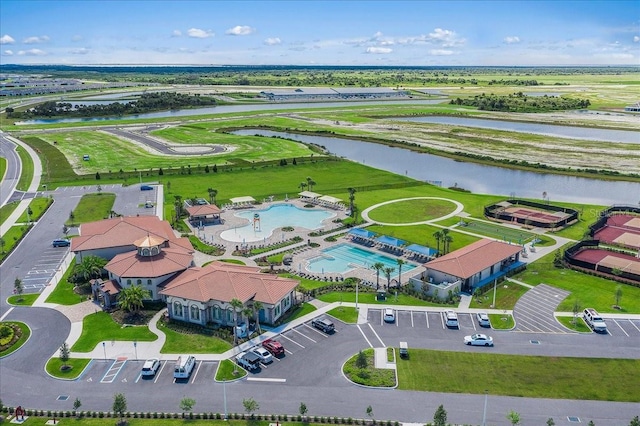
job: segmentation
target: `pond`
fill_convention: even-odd
[[[347,139],[305,135],[254,129],[244,129],[232,133],[243,135],[278,136],[306,143],[312,143],[326,147],[333,154],[376,168],[438,184],[444,187],[457,186],[477,193],[541,199],[544,191],[550,200],[604,205],[619,204],[628,204],[637,205],[640,200],[640,183],[617,181],[610,181],[509,169],[458,161],[434,155],[414,152],[406,149],[389,147],[385,145]]]

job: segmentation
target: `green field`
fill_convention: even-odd
[[[444,200],[424,199],[410,200],[400,201],[378,207],[369,212],[369,216],[373,221],[387,223],[404,223],[423,222],[429,220],[435,219],[453,212],[456,207],[452,202]]]
[[[92,194],[84,194],[73,213],[73,218],[71,218],[71,214],[65,223],[68,225],[86,223],[101,220],[107,218],[112,210],[116,196],[112,193],[96,193]]]
[[[76,343],[71,347],[71,352],[90,352],[102,341],[155,341],[158,337],[150,331],[147,326],[138,326],[124,327],[114,321],[107,312],[97,312],[87,316],[83,320],[82,332],[80,337]]]

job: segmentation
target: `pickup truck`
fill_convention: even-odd
[[[252,352],[240,352],[236,357],[236,363],[247,370],[252,371],[256,370],[260,368],[260,360],[259,356]]]
[[[284,349],[283,345],[279,342],[274,340],[268,339],[263,342],[262,341],[262,346],[267,350],[274,356],[278,357],[284,355]]]

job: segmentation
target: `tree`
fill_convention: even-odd
[[[640,420],[639,416],[635,416],[631,421],[629,424],[629,426],[640,426]]]
[[[366,412],[367,416],[368,416],[373,419],[373,409],[371,405],[369,405],[368,407],[367,405]]]
[[[512,410],[506,415],[506,418],[510,421],[513,426],[516,426],[520,424],[520,414]]]
[[[259,403],[252,398],[247,398],[249,399],[243,399],[243,405],[246,412],[251,415],[252,419],[253,417],[253,413],[259,409]]]
[[[95,178],[96,180],[100,180],[101,178],[99,172],[96,172]]]
[[[363,369],[367,368],[368,364],[366,356],[362,350],[358,353],[355,363],[355,366],[358,368]]]
[[[385,267],[383,270],[384,273],[387,279],[387,289],[391,288],[390,287],[391,275],[395,270],[395,268],[391,267]]]
[[[14,282],[14,293],[18,295],[19,297],[18,296],[19,301],[22,301],[23,300],[22,296],[24,289],[24,287],[21,280],[20,279],[16,277],[15,281]]]
[[[65,342],[64,342],[59,349],[59,358],[62,363],[61,370],[67,370],[69,367],[67,363],[69,361],[70,357],[70,349],[67,343]]]
[[[102,190],[102,189],[101,185],[97,185],[97,191],[99,195],[101,194]]]
[[[592,419],[590,422],[589,420],[588,426],[595,426],[595,424]]]
[[[80,413],[78,411],[82,404],[79,398],[78,397],[74,400],[73,404],[73,408],[75,412],[76,410],[76,417],[80,417]]]
[[[307,187],[307,183],[305,182],[301,182],[298,186],[302,192],[303,191],[305,191],[303,190]]]
[[[306,177],[307,185],[310,191],[312,191],[313,187],[316,183],[311,177]]]
[[[229,303],[233,309],[234,324],[233,324],[234,346],[238,346],[238,339],[236,326],[238,325],[238,313],[244,306],[244,305],[239,299],[235,298],[233,298]]]
[[[447,413],[442,404],[437,409],[434,414],[433,421],[433,426],[446,426],[447,420]]]
[[[124,414],[127,410],[127,403],[124,394],[120,393],[117,393],[114,395],[114,399],[112,407],[112,411],[120,417],[120,421],[119,424],[124,424],[124,420],[123,418]]]
[[[446,228],[445,228],[443,229],[442,230],[443,250],[445,254],[448,253],[449,249],[449,245],[452,240],[453,240],[451,236],[449,234],[450,230]]]
[[[253,312],[255,316],[256,322],[256,328],[258,332],[258,334],[263,334],[261,333],[260,322],[260,312],[263,307],[263,306],[262,302],[258,301],[254,301],[252,307]]]
[[[619,304],[623,293],[622,286],[623,285],[617,285],[615,289],[615,303],[614,308],[616,309],[620,309],[620,305]]]
[[[299,412],[302,417],[306,420],[306,415],[308,411],[308,409],[305,403],[303,402],[301,402],[299,408]]]
[[[398,287],[402,286],[401,285],[401,273],[402,265],[407,264],[405,263],[407,262],[400,258],[397,259],[398,271]]]
[[[73,211],[74,210],[70,211],[69,218],[70,225],[73,226],[75,217],[75,215]]]
[[[180,408],[183,412],[191,412],[196,403],[195,399],[187,397],[185,397],[181,399],[180,404]]]
[[[243,306],[242,313],[241,311],[242,316],[247,318],[247,322],[249,322],[249,320],[253,318],[254,312],[253,308],[248,306],[244,307]]]
[[[87,281],[93,278],[99,278],[101,274],[104,267],[107,263],[106,259],[96,256],[90,255],[83,258],[80,264],[76,265],[74,271],[74,275],[76,279],[83,279]]]
[[[373,264],[372,267],[376,272],[376,289],[378,289],[380,288],[379,283],[379,279],[380,273],[384,268],[384,264],[381,262],[377,262]]]
[[[346,190],[348,190],[351,216],[355,218],[354,209],[355,197],[356,189],[352,187],[350,187]]]
[[[437,248],[438,254],[440,251],[440,242],[444,236],[442,232],[443,231],[437,231],[432,235],[436,240],[437,244]]]
[[[0,235],[0,246],[3,254],[5,253],[5,249],[4,248],[6,244],[6,240],[2,237]]]
[[[555,267],[559,268],[563,267],[563,258],[560,249],[559,249],[555,251],[553,263]]]
[[[178,195],[174,195],[174,205],[176,217],[176,222],[179,221],[182,215],[182,211],[183,205],[182,196]]]
[[[555,426],[555,420],[554,422],[553,418],[548,418],[546,422],[546,425],[549,426]]]
[[[141,286],[137,285],[133,285],[130,287],[122,289],[119,294],[118,299],[120,307],[133,315],[137,314],[137,313],[144,305],[143,300],[150,298],[150,292],[146,289]]]
[[[69,227],[67,225],[63,225],[62,230],[63,233],[66,237],[69,231]]]
[[[572,321],[574,325],[577,324],[577,318],[579,313],[581,309],[580,301],[578,299],[574,299],[573,305],[572,307],[573,317],[574,317],[573,321]]]
[[[218,193],[218,190],[212,188],[208,188],[207,190],[209,195],[209,200],[211,204],[215,204],[216,200],[216,197]]]

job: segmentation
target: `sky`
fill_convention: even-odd
[[[256,1],[54,0],[0,0],[0,64],[30,64],[255,65],[355,65],[406,66],[468,65],[479,66],[607,65],[640,65],[640,1],[556,0],[530,1],[462,1],[326,0]]]

